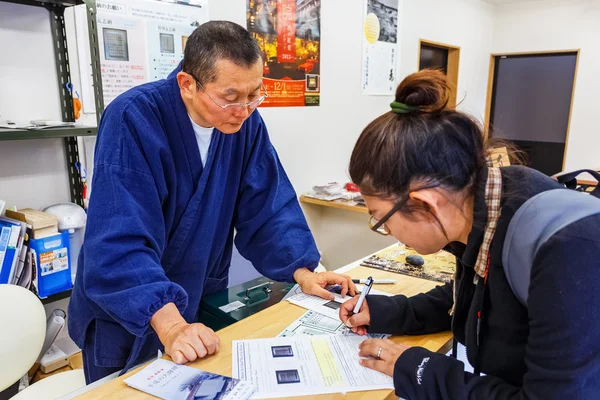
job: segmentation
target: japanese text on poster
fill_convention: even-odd
[[[166,2],[154,0],[96,0],[97,12],[98,47],[100,55],[104,103],[105,107],[120,94],[131,88],[140,84],[165,78],[174,70],[182,59],[187,39],[196,27],[208,20],[207,0],[196,0],[192,2]],[[91,63],[80,62],[83,95],[84,112],[95,112],[91,82]],[[76,11],[77,28],[86,31],[79,37],[87,37],[86,6],[80,7]],[[86,45],[78,46],[81,59],[90,59],[89,50],[85,51]]]
[[[399,0],[365,0],[365,16],[363,28],[364,32],[363,40],[362,81],[361,91],[363,95],[389,95],[393,94],[397,85],[398,35],[398,20]]]
[[[321,0],[247,0],[247,27],[258,43],[263,53],[263,83],[269,95],[262,105],[266,107],[301,106],[317,106],[320,102],[320,10]]]

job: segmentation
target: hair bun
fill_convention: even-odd
[[[406,77],[399,85],[396,91],[395,101],[410,106],[418,107],[419,111],[426,112],[438,112],[443,110],[447,105],[449,100],[450,88],[448,84],[446,75],[442,71],[425,69],[412,74]]]

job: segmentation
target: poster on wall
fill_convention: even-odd
[[[316,106],[320,105],[320,8],[321,0],[247,0],[247,28],[258,43],[263,53],[263,83],[270,96],[262,103],[261,107]]]
[[[362,83],[361,91],[362,95],[393,95],[397,85],[398,33],[399,7],[399,0],[364,0],[364,15],[362,53]]]
[[[100,56],[104,103],[105,107],[120,94],[135,86],[148,82],[166,78],[183,58],[185,45],[189,36],[195,28],[208,21],[208,0],[182,1],[175,2],[154,0],[96,0],[97,12],[98,45]],[[80,62],[84,113],[95,112],[91,78],[91,63]],[[76,22],[79,35],[78,39],[87,37],[87,19],[85,5],[76,8]],[[78,46],[80,60],[90,60],[89,47],[86,42]]]

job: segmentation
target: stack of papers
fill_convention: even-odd
[[[313,187],[313,190],[315,194],[322,195],[334,195],[341,194],[344,190],[342,186],[337,182],[331,182],[325,185],[318,185]]]
[[[329,289],[334,295],[334,300],[328,300],[303,293],[299,286],[295,286],[286,297],[286,301],[307,309],[305,313],[279,334],[277,338],[233,341],[232,350],[232,359],[233,377],[251,382],[257,389],[252,399],[287,397],[291,395],[300,396],[386,389],[393,389],[393,379],[385,374],[360,366],[359,347],[360,343],[368,338],[384,338],[390,335],[374,335],[360,336],[347,329],[339,318],[339,307],[346,301],[351,300],[350,296],[342,297],[334,287]],[[390,294],[373,289],[370,293],[390,296]],[[363,289],[363,285],[356,285],[359,291]]]
[[[178,364],[162,359],[157,359],[148,366],[125,380],[127,385],[162,399],[177,400],[209,399],[214,400],[245,400],[250,398],[257,388],[251,383],[207,372],[194,368]]]
[[[4,217],[0,217],[0,284],[17,284],[28,289],[32,281],[31,262],[29,251],[31,231],[29,226],[24,222]]]
[[[344,189],[338,182],[333,182],[325,185],[314,186],[312,191],[304,194],[304,196],[326,201],[331,201],[341,199],[348,201],[352,201],[353,200],[357,201],[362,199],[360,192],[350,192]]]
[[[77,126],[75,122],[52,121],[50,120],[34,120],[26,122],[22,121],[18,122],[8,121],[0,121],[0,128],[17,129],[39,130],[44,129],[54,128],[61,127],[72,127]]]

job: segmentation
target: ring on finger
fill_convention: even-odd
[[[375,358],[380,359],[381,359],[381,355],[383,348],[381,347],[380,346],[377,353],[377,357]]]

